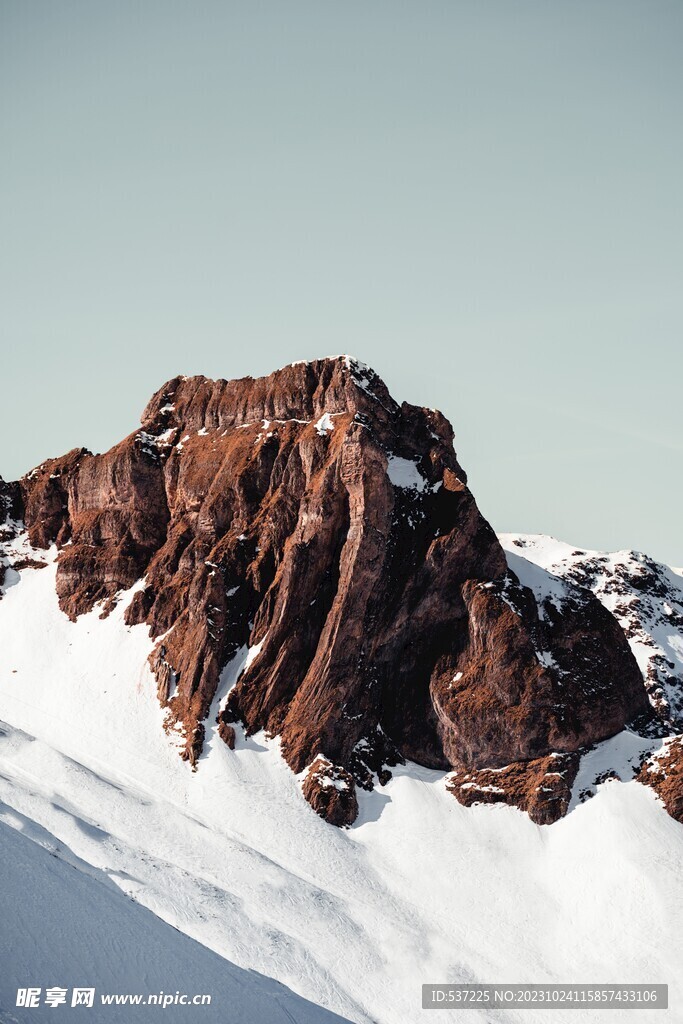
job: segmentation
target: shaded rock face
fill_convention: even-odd
[[[0,476],[0,600],[3,597],[9,569],[14,569],[14,558],[10,556],[11,543],[16,537],[18,533],[18,523],[22,515],[22,506],[20,490],[18,484],[5,482]]]
[[[577,549],[538,535],[503,535],[505,545],[514,556],[542,562],[551,573],[594,593],[619,623],[640,666],[649,699],[658,721],[660,734],[683,730],[683,658],[680,638],[683,631],[683,576],[680,571],[657,562],[641,552],[629,550],[610,553]]]
[[[440,718],[443,746],[451,764],[460,762],[471,767],[499,767],[517,761],[540,757],[551,751],[573,751],[618,732],[635,715],[649,713],[642,679],[616,620],[588,592],[564,585],[562,596],[553,600],[521,585],[511,570],[508,575],[488,583],[468,580],[461,589],[468,613],[468,634],[463,650],[443,659],[432,676],[431,689],[433,703]]]
[[[102,456],[79,449],[39,467],[18,484],[21,512],[35,547],[60,547],[57,581],[60,605],[72,619],[100,603],[104,616],[122,592],[144,577],[126,612],[128,623],[146,623],[158,642],[150,659],[169,727],[180,725],[185,735],[184,757],[195,766],[202,748],[205,720],[221,677],[249,646],[249,657],[219,715],[220,733],[229,747],[234,741],[234,722],[281,737],[283,755],[296,773],[315,763],[303,791],[318,813],[345,825],[356,812],[355,784],[369,789],[405,757],[434,768],[492,768],[570,751],[614,733],[649,708],[638,667],[615,620],[590,593],[575,587],[564,600],[546,605],[509,570],[502,547],[475,504],[453,450],[453,430],[440,413],[395,402],[375,373],[347,356],[287,367],[265,378],[225,381],[177,377],[156,393],[143,414],[141,428]],[[353,780],[346,790],[320,780]]]

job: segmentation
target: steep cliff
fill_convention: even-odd
[[[157,642],[151,659],[168,728],[183,733],[185,758],[197,767],[210,706],[220,696],[219,733],[232,746],[235,724],[281,737],[282,751],[294,772],[304,772],[303,792],[316,811],[337,824],[349,824],[356,815],[355,786],[370,788],[406,758],[425,766],[471,774],[508,767],[515,784],[505,792],[540,821],[552,821],[567,809],[564,789],[540,784],[553,754],[570,754],[620,731],[628,721],[652,717],[641,674],[617,621],[589,590],[566,581],[548,595],[520,582],[490,526],[479,513],[453,449],[453,430],[441,413],[395,402],[376,373],[348,356],[288,366],[264,378],[231,381],[176,377],[155,394],[142,415],[142,427],[102,456],[79,449],[44,463],[14,485],[3,485],[0,499],[25,525],[34,548],[60,548],[57,589],[61,609],[73,619],[98,605],[106,616],[124,590],[144,579],[126,613],[129,624],[145,622]],[[467,801],[467,789],[454,785],[455,795]]]

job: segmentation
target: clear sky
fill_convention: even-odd
[[[2,377],[0,472],[8,480],[78,444],[102,451],[133,429],[150,394],[176,373],[229,377],[264,373],[293,360],[349,351],[375,367],[398,399],[441,408],[456,428],[456,447],[480,506],[496,529],[549,533],[588,548],[634,547],[683,565],[683,202],[683,2],[669,0],[220,0],[0,0],[0,373]]]

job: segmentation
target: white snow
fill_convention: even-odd
[[[570,809],[574,809],[577,805],[596,792],[599,784],[595,781],[607,775],[614,777],[623,782],[630,782],[638,772],[642,759],[666,748],[664,740],[643,738],[627,729],[599,744],[582,756],[579,768],[573,788]]]
[[[441,488],[443,481],[439,480],[435,484],[431,485],[421,472],[418,466],[414,461],[393,454],[388,456],[387,465],[387,474],[393,486],[422,493],[427,491],[436,492]]]
[[[115,938],[125,930],[128,950],[144,950],[149,930],[125,895],[236,966],[274,977],[294,992],[355,1022],[398,1024],[433,1018],[418,1009],[423,981],[640,981],[669,983],[671,1011],[652,1011],[647,1021],[681,1021],[683,937],[679,923],[683,912],[683,827],[665,814],[654,795],[634,781],[599,784],[596,795],[551,827],[536,826],[522,813],[506,806],[464,808],[446,791],[444,774],[409,764],[395,769],[392,781],[371,793],[359,792],[360,819],[347,831],[326,825],[303,800],[299,781],[280,757],[279,742],[237,731],[236,751],[230,751],[217,734],[214,714],[257,645],[238,652],[224,672],[206,727],[206,745],[195,773],[181,761],[164,729],[147,660],[152,644],[144,626],[127,627],[122,619],[127,596],[104,621],[96,609],[73,624],[57,609],[54,563],[48,568],[22,571],[0,602],[0,755],[0,819],[55,852],[49,863],[94,890],[73,896],[74,918],[92,931],[100,917],[111,923],[112,945],[122,959],[120,975],[111,955],[112,989],[124,991],[135,966]],[[44,875],[24,836],[19,838],[28,854],[0,855],[3,871],[11,871],[14,856],[43,894],[38,903],[60,907],[59,884]],[[56,924],[46,919],[44,927],[27,911],[26,938],[69,967],[82,955],[59,947]],[[223,991],[211,954],[196,955],[178,989]],[[496,1022],[528,1024],[528,1014],[498,1011]],[[575,1012],[553,1011],[553,1024],[578,1024]],[[222,984],[232,986],[234,969],[221,960]],[[601,1024],[622,1021],[620,1013],[603,1010]],[[286,1003],[293,1020],[308,1021],[300,1007]],[[470,1011],[467,1021],[489,1021],[486,1012]],[[221,1018],[244,1021],[239,1005]],[[24,943],[20,927],[10,924],[8,934]],[[160,944],[168,932],[157,922]],[[2,891],[12,893],[12,874]],[[262,1020],[278,1020],[273,1009]]]
[[[401,488],[412,489],[422,492],[429,488],[429,483],[421,473],[417,465],[414,461],[393,455],[388,456],[387,473],[393,486]]]
[[[334,788],[338,791],[344,791],[348,789],[347,783],[342,779],[337,779],[322,775],[320,778],[320,784],[322,788]]]
[[[532,590],[536,599],[540,617],[544,618],[543,606],[546,600],[550,601],[559,611],[567,598],[567,586],[561,579],[532,561],[511,550],[506,549],[506,557],[509,566],[517,576],[522,585]]]
[[[465,782],[459,788],[464,789],[475,788],[479,791],[483,792],[504,793],[506,792],[503,788],[490,785],[483,785],[473,782]]]
[[[334,428],[334,424],[331,415],[328,413],[324,413],[315,424],[315,429],[320,436],[325,436],[327,432],[331,432]]]
[[[259,655],[268,634],[261,639],[261,641],[248,648],[244,667],[248,668]]]
[[[344,1020],[301,998],[267,977],[237,967],[170,926],[134,900],[104,872],[78,860],[71,851],[29,818],[6,808],[4,822],[0,822],[0,854],[3,888],[3,923],[0,936],[0,1020],[42,1022],[65,1018],[128,1023],[132,1020],[145,1024],[159,1019],[159,1006],[101,1006],[100,997],[109,994],[158,995],[211,996],[211,1004],[198,1007],[167,1006],[173,1020],[200,1020],[209,1024],[224,1024],[228,1019],[243,1024],[290,1024],[294,1021],[310,1024],[340,1024]],[[18,988],[31,986],[52,987],[66,989],[66,1004],[56,1007],[42,1005],[28,1010],[15,1007]],[[95,987],[92,1009],[70,1008],[74,987]],[[89,825],[93,836],[97,836],[97,826]]]

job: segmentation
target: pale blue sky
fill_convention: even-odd
[[[82,444],[101,451],[134,428],[149,394],[175,373],[230,377],[265,373],[289,361],[348,351],[375,366],[398,398],[441,408],[456,426],[456,446],[481,508],[496,529],[547,532],[586,547],[637,547],[683,565],[682,292],[683,230],[683,2],[659,0],[386,0],[232,2],[0,0],[0,295],[3,386],[0,473],[12,479],[46,457]]]

